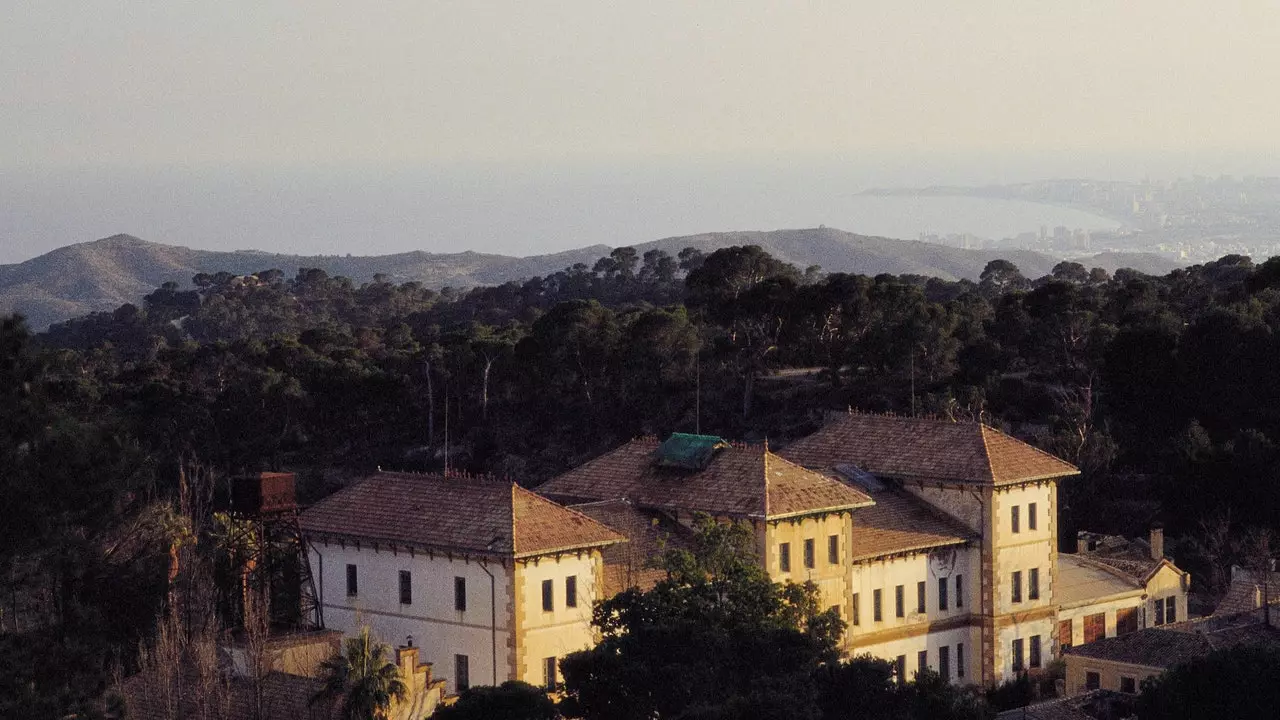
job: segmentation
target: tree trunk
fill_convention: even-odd
[[[427,421],[428,427],[428,435],[427,442],[428,446],[434,446],[434,394],[432,378],[431,363],[427,360],[425,372],[427,389],[428,411]]]
[[[486,361],[484,367],[482,379],[482,418],[487,419],[487,408],[489,400],[489,381],[491,368],[493,363],[493,359],[486,356]]]
[[[742,414],[744,420],[748,418],[752,409],[755,374],[754,370],[749,370],[746,374],[743,393]]]

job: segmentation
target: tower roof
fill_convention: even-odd
[[[810,468],[831,468],[850,463],[877,476],[904,479],[946,480],[988,485],[1003,485],[1075,475],[1080,471],[1073,465],[983,423],[852,413],[833,417],[818,431],[791,444],[779,453],[791,461]]]

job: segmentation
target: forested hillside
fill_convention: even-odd
[[[198,274],[190,291],[172,283],[155,289],[141,303],[63,323],[34,338],[18,319],[5,319],[0,335],[0,492],[7,502],[0,547],[8,585],[0,661],[0,698],[49,698],[63,708],[99,688],[113,657],[147,635],[164,602],[165,567],[179,536],[163,510],[243,470],[287,469],[299,472],[306,499],[319,497],[353,474],[375,468],[438,469],[444,466],[513,477],[529,486],[638,434],[696,430],[780,445],[815,428],[824,412],[850,409],[984,419],[1075,463],[1085,472],[1062,486],[1064,538],[1079,528],[1137,533],[1155,519],[1166,523],[1179,564],[1210,588],[1233,557],[1222,536],[1280,521],[1280,383],[1273,378],[1280,347],[1280,258],[1258,265],[1238,256],[1156,277],[1062,263],[1033,281],[1006,260],[989,262],[977,283],[916,276],[825,274],[788,265],[752,245],[712,252],[619,249],[595,262],[529,280],[459,292],[435,292],[418,283],[356,282],[319,271]],[[83,665],[84,676],[29,660],[36,644]]]
[[[96,311],[111,310],[124,303],[136,303],[152,289],[166,282],[176,282],[183,289],[190,289],[190,278],[199,273],[249,274],[270,266],[292,273],[299,268],[314,268],[364,284],[380,276],[393,283],[416,282],[434,290],[499,284],[541,276],[579,264],[589,266],[612,249],[602,244],[549,254],[519,257],[474,252],[434,253],[419,251],[387,255],[304,256],[267,253],[254,250],[217,252],[149,242],[123,234],[92,242],[70,245],[16,265],[0,265],[0,313],[22,312],[34,329],[42,330],[51,324]],[[857,235],[828,227],[760,232],[726,232],[667,238],[635,246],[638,253],[659,249],[672,255],[689,246],[708,252],[735,245],[757,244],[775,257],[803,268],[816,264],[830,271],[865,273],[912,273],[951,279],[976,279],[987,261],[998,257],[1012,260],[1034,277],[1046,273],[1059,260],[1037,252],[968,250],[927,243]],[[1110,270],[1126,267],[1159,274],[1171,270],[1178,264],[1154,255],[1138,253],[1103,253],[1084,262]]]

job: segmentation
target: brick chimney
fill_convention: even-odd
[[[1156,523],[1151,526],[1149,539],[1151,559],[1156,560],[1161,560],[1165,558],[1164,547],[1163,525]]]

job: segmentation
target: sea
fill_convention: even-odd
[[[466,168],[255,170],[171,168],[119,171],[98,169],[0,173],[0,263],[19,262],[57,247],[123,233],[154,242],[217,250],[253,249],[297,254],[364,255],[411,251],[456,252],[467,250],[523,256],[597,245],[618,246],[705,232],[827,226],[861,234],[910,239],[926,234],[967,234],[996,239],[1058,227],[1092,230],[1117,228],[1118,221],[1076,209],[1028,202],[967,197],[861,195],[885,176],[833,167],[705,168],[683,170],[660,166],[601,169],[491,166]]]

